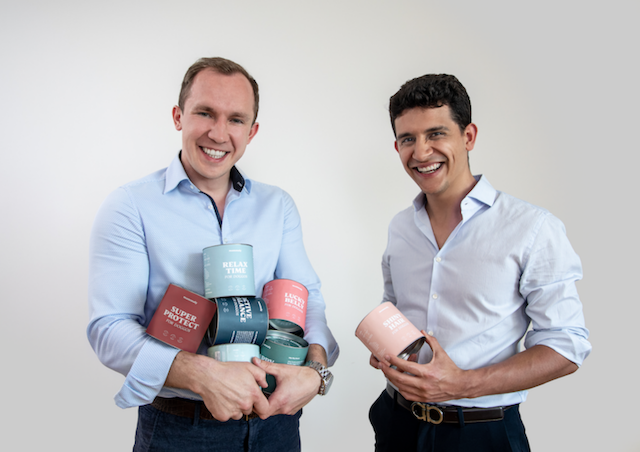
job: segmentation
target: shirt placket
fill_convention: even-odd
[[[477,210],[477,206],[466,196],[461,203],[461,208],[462,220],[451,233],[442,247],[433,258],[431,274],[431,285],[428,299],[427,332],[430,336],[438,336],[438,315],[440,306],[447,301],[443,295],[445,293],[450,293],[450,291],[445,291],[445,286],[447,283],[442,275],[444,274],[443,267],[445,260],[446,250],[451,242],[455,241],[455,237],[466,222]]]
[[[193,184],[189,182],[189,190],[196,195],[201,199],[203,204],[203,208],[207,210],[210,215],[212,216],[213,224],[216,225],[216,229],[222,243],[222,234],[221,219],[218,212],[213,199],[208,195],[200,190]]]
[[[233,228],[232,225],[232,221],[229,216],[231,209],[231,204],[237,199],[241,196],[241,192],[231,189],[227,195],[225,203],[225,216],[226,220],[222,222],[221,229],[221,240],[223,244],[234,243],[234,238],[232,232]]]
[[[439,306],[443,301],[441,294],[441,289],[443,282],[440,275],[442,274],[441,265],[443,259],[442,254],[442,250],[439,250],[433,259],[431,274],[431,284],[428,298],[427,323],[427,328],[426,332],[431,336],[437,336],[438,314]]]

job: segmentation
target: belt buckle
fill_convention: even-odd
[[[243,420],[248,422],[249,421],[252,419],[259,417],[256,413],[252,411],[250,414],[243,414]]]
[[[439,407],[432,405],[427,404],[420,402],[412,402],[411,409],[412,413],[417,419],[437,425],[443,422],[444,417],[444,413]],[[433,412],[437,414],[437,418],[432,417]]]

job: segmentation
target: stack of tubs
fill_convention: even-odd
[[[264,285],[262,298],[256,297],[253,267],[253,250],[251,245],[243,244],[225,244],[204,248],[203,253],[205,297],[216,303],[217,309],[207,330],[208,356],[220,361],[242,361],[251,362],[253,357],[258,357],[266,361],[292,365],[301,365],[305,362],[309,344],[303,339],[308,291],[302,284],[286,279],[273,280]],[[271,394],[275,388],[275,377],[267,375],[268,388],[264,389],[264,393]]]

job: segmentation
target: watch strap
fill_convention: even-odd
[[[324,395],[327,393],[332,381],[333,377],[332,373],[323,365],[319,362],[315,361],[308,361],[304,365],[312,368],[318,372],[321,378],[321,384],[318,393],[320,395]]]

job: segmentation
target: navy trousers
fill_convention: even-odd
[[[299,421],[302,411],[292,416],[278,415],[263,420],[256,418],[248,420],[231,420],[224,422],[177,416],[160,411],[150,405],[139,406],[138,422],[133,452],[203,452],[207,451],[224,452],[297,452],[301,450],[299,431]]]
[[[458,424],[440,424],[436,425],[416,419],[411,412],[395,403],[393,398],[384,390],[381,395],[371,407],[369,415],[375,434],[375,452],[497,452],[529,452],[530,450],[523,423],[517,406],[507,409],[503,420],[477,423],[467,423],[463,426]]]

